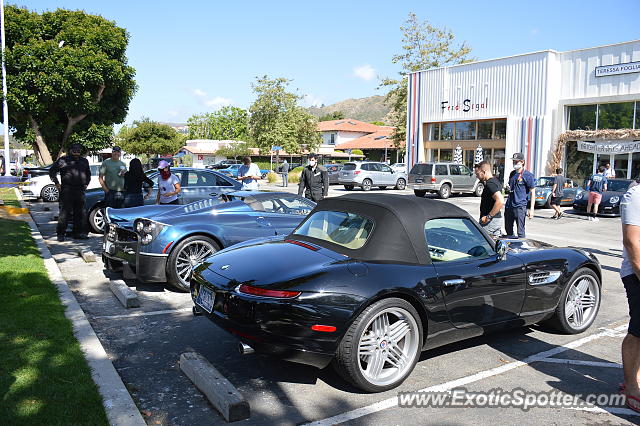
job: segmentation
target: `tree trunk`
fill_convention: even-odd
[[[68,116],[68,121],[61,143],[61,147],[58,156],[60,156],[66,151],[67,147],[67,141],[72,132],[74,127],[88,115],[86,114],[81,114],[74,117]],[[94,102],[95,104],[99,103],[103,95],[106,85],[101,85],[98,90],[94,98]]]
[[[31,125],[34,132],[36,136],[33,146],[39,162],[44,165],[52,164],[53,160],[50,153],[48,148],[40,131],[38,124],[33,117],[30,116]]]

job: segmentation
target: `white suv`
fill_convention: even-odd
[[[365,191],[369,191],[374,185],[384,190],[388,187],[394,187],[395,189],[402,190],[406,188],[407,177],[406,173],[394,171],[389,165],[379,162],[352,162],[345,163],[338,177],[338,182],[343,185],[348,190],[352,190],[356,186],[360,187]]]

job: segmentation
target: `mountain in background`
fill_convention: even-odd
[[[324,115],[337,111],[341,111],[345,118],[350,118],[366,122],[379,121],[389,124],[389,120],[387,117],[391,108],[384,103],[384,96],[377,95],[371,97],[356,99],[349,99],[335,103],[331,105],[320,107],[311,107],[307,108],[309,113],[319,118]]]

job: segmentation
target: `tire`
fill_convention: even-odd
[[[267,178],[267,173],[263,173],[261,176],[261,180],[262,178],[263,180]]]
[[[474,193],[475,196],[477,197],[481,197],[484,189],[484,184],[483,184],[479,182],[476,187]]]
[[[354,185],[344,185],[344,187],[345,189],[350,191],[354,189]]]
[[[425,190],[414,190],[415,197],[416,196],[422,198],[426,195],[427,191]]]
[[[576,334],[584,331],[590,327],[596,318],[601,302],[601,284],[596,274],[590,268],[582,268],[575,272],[563,290],[559,299],[558,305],[552,318],[547,321],[548,325],[566,334]],[[587,299],[588,307],[583,306],[583,301],[587,295]],[[567,319],[568,308],[572,308],[574,313],[569,313],[569,319]],[[583,292],[579,289],[586,285],[587,292]],[[581,308],[581,313],[577,318],[575,313]],[[577,297],[580,301],[579,308],[575,303]]]
[[[450,197],[451,193],[451,185],[447,183],[446,183],[442,185],[438,191],[438,196],[442,199],[446,199]]]
[[[362,187],[363,191],[370,191],[372,187],[372,181],[369,179],[364,179],[362,183]]]
[[[384,190],[388,187],[386,186],[379,186],[379,189]]]
[[[400,178],[399,180],[398,178],[395,188],[397,190],[404,190],[406,187],[406,180],[402,178]]]
[[[378,301],[368,307],[359,315],[346,332],[339,345],[333,363],[334,367],[340,376],[358,388],[368,392],[381,392],[397,387],[409,376],[418,360],[421,352],[423,337],[423,327],[418,313],[410,303],[402,299],[396,298],[386,298]],[[376,355],[384,357],[382,364],[378,363],[379,372],[370,372],[368,368],[375,368],[374,364],[369,362]],[[406,360],[399,368],[391,363],[399,361],[398,351],[394,353],[393,349],[401,351]],[[405,332],[395,344],[393,340],[388,338],[388,333]],[[362,348],[367,346],[368,341],[370,356],[360,354]],[[401,325],[392,328],[396,323]],[[390,361],[390,354],[394,355]]]
[[[104,230],[103,228],[105,223],[104,220],[104,209],[102,206],[98,205],[91,210],[88,216],[89,227],[92,232],[98,234],[103,234]]]
[[[195,235],[182,240],[171,252],[168,258],[166,268],[166,275],[168,279],[168,284],[181,291],[186,292],[190,290],[190,285],[188,279],[191,273],[191,269],[189,263],[193,266],[203,260],[207,257],[220,250],[220,246],[210,238],[202,235]]]
[[[54,185],[50,184],[43,187],[40,194],[40,198],[45,202],[57,202],[59,199],[59,192],[58,188]]]

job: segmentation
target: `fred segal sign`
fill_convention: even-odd
[[[614,75],[630,73],[640,72],[640,62],[631,62],[629,63],[616,64],[614,65],[600,66],[595,68],[595,76],[600,77]]]

